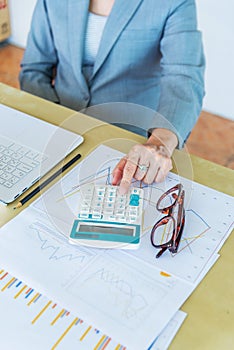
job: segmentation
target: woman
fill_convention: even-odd
[[[133,177],[147,183],[163,181],[172,166],[171,155],[176,147],[182,147],[193,127],[200,113],[204,91],[203,83],[204,63],[201,35],[197,28],[195,0],[61,0],[38,0],[34,13],[20,75],[21,88],[34,94],[77,110],[82,110],[95,105],[119,102],[143,106],[160,114],[168,122],[157,125],[157,120],[146,115],[143,119],[143,129],[149,131],[149,137],[144,145],[136,145],[130,151],[117,165],[113,173],[113,184],[120,184],[120,189],[123,193],[127,191]],[[133,118],[130,122],[126,120],[125,127],[131,129],[132,124],[142,126],[142,122]],[[109,115],[109,122],[114,122]]]

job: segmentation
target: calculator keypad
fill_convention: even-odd
[[[139,224],[141,218],[140,217],[142,213],[143,194],[143,190],[139,188],[131,188],[126,195],[120,195],[117,186],[105,185],[89,184],[81,187],[81,200],[79,214],[79,218],[103,221],[119,222],[126,223]]]

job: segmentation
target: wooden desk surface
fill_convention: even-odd
[[[220,252],[221,256],[187,301],[182,308],[188,315],[184,323],[174,339],[170,347],[171,350],[191,349],[208,350],[232,349],[234,342],[234,268],[234,237],[232,233]],[[82,155],[82,159],[98,145],[104,144],[126,153],[135,142],[143,142],[143,138],[90,117],[81,114],[10,87],[0,83],[0,102],[29,114],[62,126],[68,129],[76,131],[84,136],[85,142],[79,147],[79,151]],[[197,157],[188,154],[186,150],[180,151],[176,150],[173,158],[174,162],[174,171],[185,177],[230,195],[234,196],[234,175],[233,171]],[[16,202],[6,207],[0,204],[0,227],[17,214],[13,209]]]

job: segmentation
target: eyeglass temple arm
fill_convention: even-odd
[[[169,248],[165,247],[163,248],[161,248],[159,252],[156,254],[156,258],[158,258]]]
[[[177,234],[174,240],[174,249],[172,250],[171,251],[176,253],[178,249],[180,241],[182,236],[185,220],[184,200],[184,195],[185,195],[184,191],[182,191],[181,196],[178,203],[179,207],[178,214],[178,218],[177,223],[178,221],[179,225],[177,225],[177,231],[176,229]]]

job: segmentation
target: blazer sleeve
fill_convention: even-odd
[[[45,0],[38,0],[33,14],[30,31],[28,36],[27,45],[21,65],[21,69],[19,77],[21,89],[54,102],[59,103],[59,99],[54,88],[53,83],[54,74],[57,61],[57,55],[53,40],[53,36],[48,16]]]
[[[183,146],[196,122],[201,110],[204,93],[204,74],[205,62],[202,43],[201,34],[197,29],[196,9],[194,0],[182,0],[179,5],[170,12],[164,30],[164,34],[161,41],[160,48],[162,57],[161,62],[162,75],[160,84],[161,90],[158,107],[157,111],[167,119],[171,125],[171,129],[177,134],[179,142],[178,148]]]

